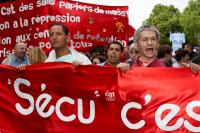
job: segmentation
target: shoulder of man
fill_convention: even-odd
[[[13,56],[13,54],[9,55],[2,61],[2,65],[3,64],[9,65]]]
[[[161,60],[157,58],[154,62],[151,63],[151,66],[154,67],[166,67],[166,66]]]
[[[48,57],[45,61],[46,62],[54,62],[56,58],[55,50],[51,50]]]
[[[83,65],[87,65],[92,64],[89,58],[85,55],[79,52],[72,48],[69,48],[72,54],[72,56],[76,56],[74,58],[78,61],[82,62]]]

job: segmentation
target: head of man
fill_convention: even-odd
[[[176,58],[177,62],[182,63],[182,62],[187,63],[189,62],[189,51],[183,49],[179,49],[174,53],[176,53],[175,56],[175,60]]]
[[[185,42],[183,49],[189,52],[192,52],[193,49],[192,44],[191,44],[187,42],[186,44]]]
[[[69,42],[70,38],[68,29],[65,25],[61,24],[54,24],[50,26],[49,31],[49,35],[50,35],[49,39],[53,48],[56,50],[58,49],[62,49],[66,47],[67,47],[67,43]]]
[[[159,45],[160,38],[160,34],[158,30],[156,28],[149,25],[144,25],[142,26],[135,32],[134,39],[136,46],[140,52],[140,58],[144,60],[150,60],[155,59],[157,55],[157,51],[159,47],[160,43]]]
[[[158,50],[157,55],[158,58],[164,61],[170,61],[172,58],[172,51],[173,51],[171,47],[172,46],[166,45],[161,45]]]
[[[121,43],[116,41],[111,43],[110,42],[107,53],[108,60],[108,64],[112,66],[115,66],[120,63],[121,58],[123,50],[123,47]]]
[[[27,48],[26,44],[22,42],[19,42],[18,44],[17,42],[14,48],[14,53],[17,59],[22,59],[26,56]]]

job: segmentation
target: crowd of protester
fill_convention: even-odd
[[[66,62],[71,63],[76,66],[81,65],[88,65],[95,64],[93,65],[116,67],[123,71],[127,71],[134,67],[174,67],[176,68],[189,67],[195,72],[200,70],[200,50],[195,51],[193,50],[193,46],[188,42],[183,45],[183,47],[175,51],[175,55],[172,54],[172,50],[171,46],[167,45],[160,45],[160,34],[158,30],[154,27],[149,25],[143,25],[136,31],[134,35],[134,40],[129,41],[129,45],[125,50],[121,43],[117,41],[112,42],[106,46],[105,50],[100,52],[86,53],[82,53],[75,50],[71,48],[67,45],[70,40],[70,36],[68,28],[62,24],[52,24],[49,29],[49,39],[53,49],[50,52],[48,58],[42,49],[38,47],[30,47],[29,50],[24,42],[17,43],[14,47],[14,53],[5,58],[2,63],[3,64],[14,66],[20,69],[25,69],[25,66],[28,65],[37,64],[47,62]],[[198,48],[200,49],[200,35],[198,41]],[[126,61],[122,62],[123,55],[126,57]]]

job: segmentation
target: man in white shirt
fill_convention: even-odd
[[[53,49],[50,53],[49,56],[45,62],[67,62],[72,63],[76,65],[78,64],[78,65],[82,64],[84,65],[91,64],[91,61],[84,55],[77,51],[73,49],[68,47],[68,45],[67,45],[70,40],[70,37],[68,29],[65,25],[61,24],[52,24],[49,29],[49,33],[50,37],[49,37],[51,45],[52,45]]]

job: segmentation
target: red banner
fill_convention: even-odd
[[[181,133],[200,132],[200,75],[192,73],[189,69],[159,68],[136,68],[126,73],[122,73],[115,68],[95,66],[81,66],[75,69],[71,64],[63,63],[48,63],[36,65],[28,66],[25,71],[20,71],[13,67],[1,65],[0,70],[0,129],[0,133],[11,133],[59,132],[80,133],[84,132],[91,133],[108,133],[112,132],[139,133],[151,133],[172,132]]]
[[[69,46],[81,51],[88,51],[92,48],[100,46],[105,45],[115,40],[120,41],[126,47],[129,35],[128,31],[129,27],[128,22],[128,6],[105,6],[99,5],[89,4],[67,0],[41,0],[21,1],[21,0],[17,2],[12,2],[0,4],[0,29],[2,34],[0,36],[0,60],[1,60],[11,53],[15,43],[18,42],[27,42],[28,46],[41,46],[47,53],[50,49],[51,45],[48,38],[49,34],[48,27],[53,23],[62,23],[68,26],[71,36],[71,40]]]

